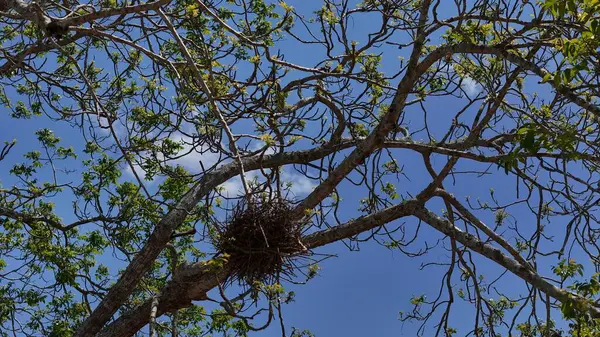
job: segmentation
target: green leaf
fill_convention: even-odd
[[[534,130],[530,129],[529,128],[527,132],[520,144],[523,149],[529,151],[529,152],[533,152],[535,144],[535,134]]]

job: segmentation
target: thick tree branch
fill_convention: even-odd
[[[359,165],[382,144],[389,133],[395,126],[399,117],[403,111],[409,94],[413,88],[415,83],[421,76],[433,63],[441,58],[441,55],[437,58],[428,58],[419,64],[419,60],[426,38],[424,31],[425,26],[428,17],[431,0],[423,0],[420,6],[419,23],[417,31],[417,35],[409,61],[405,75],[400,82],[395,95],[385,115],[377,126],[365,140],[329,174],[327,178],[320,184],[298,205],[294,211],[296,217],[300,218],[304,215],[306,210],[312,209],[332,192],[337,185],[353,170]]]
[[[11,9],[17,13],[24,19],[32,21],[42,30],[47,30],[50,24],[51,24],[65,32],[72,26],[75,26],[114,16],[121,16],[129,14],[146,12],[151,10],[155,10],[169,3],[171,0],[161,0],[138,5],[133,5],[115,8],[104,9],[81,15],[72,13],[63,18],[54,18],[45,13],[41,6],[36,2],[27,3],[21,0],[0,0],[0,11],[11,10]]]
[[[365,216],[331,228],[308,235],[302,240],[306,247],[312,249],[354,236],[373,229],[403,217],[415,216],[470,249],[498,263],[514,274],[558,300],[562,302],[571,300],[579,303],[594,317],[600,317],[600,310],[588,303],[586,299],[554,286],[545,280],[529,267],[503,254],[501,250],[482,242],[472,235],[464,232],[425,208],[420,201],[408,200],[400,204],[387,208],[379,212]],[[158,316],[170,312],[190,306],[194,300],[202,300],[206,298],[206,293],[217,286],[227,276],[227,267],[216,270],[209,268],[207,263],[202,262],[182,267],[175,278],[164,287],[159,297]],[[149,299],[144,304],[121,316],[102,331],[99,337],[127,337],[131,336],[148,323],[150,310],[153,299]],[[441,195],[438,190],[436,194]]]
[[[407,98],[417,80],[432,65],[450,53],[496,54],[511,62],[544,77],[548,72],[511,53],[507,47],[493,46],[484,46],[464,43],[452,46],[440,47],[432,52],[420,62],[418,62],[425,37],[420,33],[415,43],[406,74],[398,86],[397,92],[387,113],[375,130],[347,157],[329,175],[295,210],[296,217],[301,217],[306,209],[311,209],[322,200],[355,168],[368,156],[385,143],[385,138],[392,129],[403,110]],[[139,280],[149,269],[152,263],[166,244],[175,228],[179,225],[199,200],[217,186],[240,172],[239,164],[232,163],[204,176],[161,221],[157,225],[145,246],[128,267],[120,279],[77,332],[77,336],[93,336],[112,316],[125,298],[130,295]],[[243,164],[249,170],[273,167],[292,162],[306,162],[306,160],[294,160],[294,155],[287,157],[288,160],[276,161],[274,156],[270,158],[255,158],[244,160]],[[600,116],[600,109],[588,103],[567,88],[557,87],[557,91],[573,102]],[[426,22],[428,1],[424,1],[421,15],[422,23]],[[564,299],[566,295],[548,287],[552,297]],[[537,285],[541,281],[532,276],[520,273],[519,276],[526,277]],[[321,157],[333,149],[324,149],[320,152]]]
[[[159,221],[141,251],[136,255],[117,281],[91,314],[83,323],[77,331],[75,336],[82,337],[90,337],[95,335],[114,314],[132,292],[143,275],[150,270],[154,261],[169,241],[173,232],[183,221],[201,199],[218,186],[239,173],[239,167],[236,162],[232,162],[204,175],[181,199],[174,208]],[[335,147],[321,148],[262,156],[258,155],[244,160],[244,164],[247,170],[255,170],[261,168],[271,168],[289,164],[310,162],[324,157],[336,151]],[[159,304],[164,302],[160,297]]]
[[[78,331],[77,336],[92,336],[95,332],[99,331],[104,323],[109,320],[122,302],[131,292],[139,280],[167,243],[173,231],[183,220],[188,213],[203,196],[220,184],[239,173],[236,163],[231,163],[212,173],[207,175],[185,195],[175,208],[170,212],[159,222],[142,251],[136,256],[119,281],[115,285]],[[317,187],[295,210],[296,216],[301,217],[306,209],[311,209],[322,200],[358,165],[369,155],[381,145],[402,111],[407,97],[417,79],[433,64],[450,52],[456,52],[506,55],[508,61],[514,60],[520,66],[527,69],[528,62],[522,63],[518,58],[504,49],[493,47],[463,43],[458,45],[441,47],[430,53],[424,60],[408,70],[406,75],[399,84],[397,93],[386,116],[374,131],[335,169],[331,173],[326,180]],[[257,169],[260,158],[253,158],[255,167],[247,166],[248,170]],[[268,164],[263,160],[263,165]],[[262,166],[268,168],[274,166]]]
[[[202,262],[183,267],[177,272],[177,276],[162,289],[161,294],[158,298],[158,304],[157,317],[165,313],[188,307],[195,300],[201,300],[206,298],[206,293],[218,285],[219,280],[223,280],[227,273],[227,269],[210,270],[207,263]],[[307,248],[315,248],[357,235],[385,224],[402,217],[412,214],[419,204],[415,200],[410,200],[388,208],[377,213],[364,216],[335,227],[308,235],[302,241]],[[152,300],[151,298],[143,304],[118,318],[101,332],[98,337],[128,337],[133,335],[148,323]]]
[[[471,234],[465,232],[454,226],[448,221],[438,216],[424,207],[417,207],[414,212],[413,215],[442,233],[459,242],[466,247],[497,263],[536,288],[561,302],[573,301],[595,318],[600,318],[600,308],[593,306],[590,301],[578,295],[569,292],[553,285],[547,281],[531,269],[523,265],[506,255],[499,249],[484,243]]]
[[[529,268],[534,268],[505,240],[474,215],[465,207],[452,195],[446,191],[438,188],[434,193],[434,195],[440,196],[456,209],[463,217],[487,235],[491,239],[498,243],[503,248],[512,255],[514,259],[522,265]]]
[[[25,19],[29,20],[33,22],[38,26],[43,29],[51,22],[51,18],[45,14],[39,4],[35,2],[29,3],[29,4],[21,0],[0,0],[0,10],[5,11],[12,10],[17,13]]]

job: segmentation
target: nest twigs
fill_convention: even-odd
[[[231,271],[228,281],[236,280],[243,284],[252,285],[256,282],[267,284],[278,283],[280,276],[294,277],[295,267],[294,259],[308,253],[307,249],[300,241],[303,228],[303,223],[296,221],[292,218],[292,208],[289,202],[281,197],[265,200],[255,196],[251,198],[242,200],[233,210],[227,222],[220,225],[219,234],[215,240],[215,245],[218,251],[228,256],[228,265]]]

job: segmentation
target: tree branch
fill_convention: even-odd
[[[183,221],[201,199],[218,186],[239,173],[239,167],[237,162],[232,162],[205,174],[157,224],[141,251],[136,255],[117,281],[91,314],[83,323],[74,336],[81,337],[93,337],[114,314],[132,292],[143,275],[150,270],[154,261],[169,241],[173,232]],[[297,151],[263,156],[259,155],[244,159],[244,164],[247,170],[255,170],[261,168],[272,168],[288,164],[305,163],[320,159],[337,150],[334,146],[330,148],[319,147],[311,150]],[[159,314],[162,306],[168,308],[170,302],[159,298]]]
[[[206,293],[217,286],[219,281],[224,279],[227,274],[227,266],[219,270],[210,270],[207,263],[200,262],[192,265],[182,267],[174,278],[162,290],[158,297],[157,317],[167,312],[175,311],[192,305],[192,301],[206,299]],[[410,200],[388,208],[377,213],[368,215],[335,227],[308,235],[302,241],[307,248],[315,248],[353,236],[380,226],[402,217],[412,214],[418,205],[416,201]],[[143,304],[118,318],[104,329],[97,337],[128,337],[133,335],[148,323],[149,315],[153,299],[149,299]]]
[[[593,306],[590,301],[582,297],[555,286],[547,281],[531,269],[523,265],[506,255],[499,249],[484,243],[471,234],[465,232],[454,226],[448,221],[438,216],[424,207],[417,207],[412,214],[424,222],[470,249],[502,266],[512,273],[538,289],[561,302],[573,301],[577,303],[579,307],[588,312],[593,318],[600,318],[600,308]]]

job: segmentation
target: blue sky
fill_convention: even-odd
[[[340,242],[316,250],[320,253],[335,254],[336,258],[329,259],[320,264],[322,270],[317,278],[302,286],[293,286],[297,300],[284,308],[286,325],[310,330],[318,336],[344,336],[351,337],[374,336],[416,336],[420,322],[402,324],[398,319],[400,311],[407,311],[411,309],[409,301],[415,295],[427,294],[429,299],[436,296],[445,268],[433,266],[422,269],[424,263],[449,261],[448,253],[441,249],[435,249],[424,257],[410,258],[397,251],[389,250],[373,242],[362,243],[359,251],[351,252]],[[453,185],[449,179],[444,186],[461,201],[470,196],[472,202],[481,197],[482,202],[489,201],[490,189],[494,188],[494,196],[505,203],[516,199],[515,178],[504,174],[503,170],[492,167],[487,175],[477,178],[473,175],[459,176]],[[404,168],[410,181],[401,178],[397,185],[399,191],[417,193],[431,180],[424,167],[420,155],[407,151],[395,150],[394,156]],[[443,134],[447,129],[456,111],[464,105],[464,99],[446,98],[431,98],[426,103],[430,114],[428,122],[434,134]],[[465,305],[457,297],[449,325],[459,330],[458,337],[473,329],[474,311],[471,305]],[[383,46],[375,51],[383,53],[383,71],[389,74],[397,71],[399,55],[406,57],[408,51],[389,46]],[[523,281],[509,274],[496,286],[498,290],[514,295],[525,295],[527,290]],[[524,205],[509,209],[511,218],[523,228],[535,229],[535,219]],[[363,16],[361,21],[355,20],[351,28],[356,37],[350,38],[360,41],[362,36],[379,25],[378,19]],[[478,274],[483,274],[487,280],[495,279],[503,272],[502,268],[476,255],[473,259],[478,262]],[[303,52],[284,53],[287,60],[309,65],[323,55],[303,48]],[[407,108],[405,122],[411,127],[421,124],[422,112],[417,106]],[[528,94],[535,92],[542,98],[550,98],[549,86],[537,85],[536,80],[526,81]],[[443,236],[424,225],[420,233],[420,241],[435,242]],[[548,233],[558,234],[562,232],[567,219],[554,218],[548,225]],[[457,166],[458,170],[483,170],[489,166],[462,160]],[[357,198],[356,187],[346,184],[340,187],[340,195],[345,199]],[[462,88],[473,98],[481,89],[479,85],[467,79]],[[443,17],[452,16],[455,10],[449,1],[442,1],[439,10]],[[310,4],[316,9],[321,2],[297,1],[288,2],[303,12]],[[539,260],[542,275],[551,276],[550,268],[556,260]],[[494,214],[488,211],[475,213],[488,225],[494,224]],[[280,336],[279,328],[275,324],[265,333],[256,334],[262,336]],[[438,156],[433,158],[433,163],[437,170],[445,164],[446,158]],[[414,219],[401,219],[407,223],[407,232],[416,228],[418,222]],[[437,212],[444,208],[441,203],[431,202],[430,209]],[[344,215],[350,218],[357,215],[355,209],[348,208]],[[287,43],[278,44],[283,50],[294,47],[293,42]],[[432,336],[434,331],[430,325],[422,336]],[[527,321],[526,315],[521,315],[519,321]],[[514,236],[508,235],[510,242],[514,244]],[[453,283],[459,288],[455,275]],[[559,327],[565,327],[564,323],[559,323]]]
[[[415,336],[419,323],[402,324],[398,319],[400,311],[410,310],[409,300],[416,295],[426,294],[430,298],[435,296],[445,269],[433,266],[422,269],[423,263],[448,261],[448,252],[438,247],[423,257],[411,258],[372,242],[361,243],[360,251],[351,252],[340,242],[316,250],[319,253],[337,255],[321,263],[319,276],[302,286],[289,286],[296,294],[296,301],[284,307],[286,326],[310,330],[318,336],[340,336],[351,337],[374,336]],[[9,186],[12,179],[6,174],[14,160],[36,145],[34,132],[42,127],[49,127],[68,144],[81,151],[84,143],[77,129],[60,123],[50,123],[45,117],[22,121],[10,120],[5,112],[0,117],[0,141],[16,138],[20,141],[8,160],[0,163],[1,181],[4,186]],[[514,177],[504,175],[503,171],[492,166],[489,175],[476,178],[472,175],[459,176],[453,186],[448,180],[446,187],[462,201],[468,196],[488,199],[490,187],[495,190],[495,196],[504,201],[515,200]],[[419,155],[407,150],[394,150],[394,157],[404,168],[404,172],[410,180],[401,177],[396,183],[398,190],[404,195],[418,193],[430,180]],[[432,98],[425,103],[431,115],[428,122],[435,134],[443,134],[455,113],[465,102],[464,98]],[[303,47],[299,49],[294,41],[282,41],[277,44],[289,62],[310,66],[323,57],[323,51],[315,47]],[[457,299],[450,325],[459,330],[459,335],[472,328],[473,309]],[[395,46],[383,45],[375,51],[383,53],[382,70],[389,74],[398,70],[400,56],[407,56],[408,50],[398,50]],[[365,15],[351,26],[352,40],[363,41],[365,36],[379,25],[378,17]],[[522,281],[508,274],[497,288],[513,294],[524,294],[526,289]],[[290,169],[286,178],[295,182],[297,198],[306,195],[315,183],[305,180]],[[357,205],[360,198],[365,196],[351,184],[342,184],[338,192],[347,203]],[[424,242],[433,243],[444,237],[423,224],[415,248],[422,247]],[[501,273],[501,269],[476,256],[474,260],[479,260],[478,273],[485,275],[486,279],[493,279]],[[407,108],[405,122],[411,127],[422,123],[422,112],[417,104]],[[511,216],[524,226],[535,220],[523,205],[510,210]],[[309,12],[320,7],[321,1],[291,0],[287,2],[302,12]],[[199,159],[206,164],[213,160],[205,155],[185,158],[181,163],[191,169]],[[480,170],[487,166],[464,161],[457,166],[461,170]],[[480,87],[468,79],[463,88],[473,97],[479,93]],[[280,336],[278,324],[273,324],[268,330],[254,336]],[[558,234],[566,222],[554,219],[548,228]],[[343,211],[344,220],[361,215],[354,206]],[[405,221],[408,234],[416,228],[417,222],[413,218],[399,220],[396,224]],[[536,91],[543,97],[549,94],[548,88],[531,84],[528,91]],[[491,211],[477,213],[485,223],[493,224],[494,216]],[[240,189],[239,181],[233,179],[224,186],[232,193]],[[450,17],[452,7],[444,8],[452,2],[442,1],[439,12]],[[65,222],[70,211],[70,204],[58,205],[59,214],[65,214]],[[433,164],[438,170],[445,162],[445,157],[433,156]],[[443,206],[439,201],[428,204],[433,211],[440,212]],[[549,275],[549,264],[542,268],[542,274]],[[125,170],[124,180],[132,178],[130,171]],[[433,331],[429,327],[424,335],[428,336]],[[115,266],[117,262],[106,260]],[[219,296],[213,292],[211,296]]]

